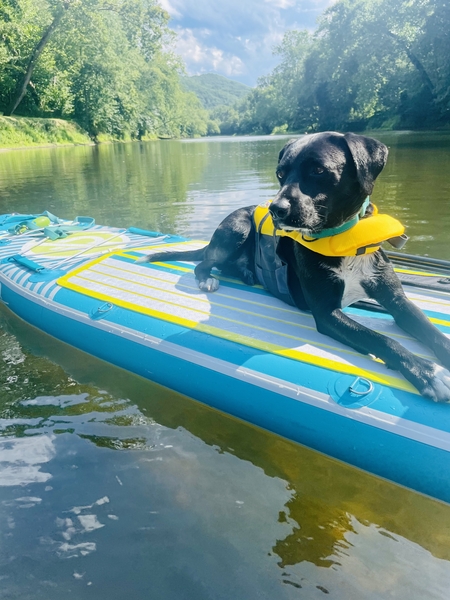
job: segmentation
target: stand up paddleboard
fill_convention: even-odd
[[[198,290],[191,262],[137,264],[135,260],[153,251],[196,249],[206,243],[134,228],[122,229],[98,226],[89,217],[77,217],[72,223],[64,222],[47,212],[40,215],[0,215],[0,298],[9,309],[32,325],[73,346],[232,415],[385,478],[450,503],[450,405],[433,403],[422,397],[399,373],[388,370],[385,365],[317,332],[312,315],[295,309],[271,296],[258,286],[250,287],[215,273],[221,284],[218,291],[209,295]],[[444,333],[450,333],[450,263],[391,253],[408,295]],[[392,318],[373,303],[360,303],[345,310],[368,327],[396,339],[414,353],[434,360],[429,350],[397,327]]]

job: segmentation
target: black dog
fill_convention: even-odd
[[[382,250],[359,256],[324,256],[288,237],[278,237],[276,261],[286,265],[288,294],[298,308],[312,311],[318,331],[350,346],[363,354],[371,354],[383,360],[389,368],[400,371],[423,395],[436,401],[450,401],[450,342],[406,296],[388,258]],[[388,152],[386,146],[374,139],[359,135],[329,132],[305,136],[291,141],[281,150],[276,172],[281,188],[269,208],[275,229],[300,232],[302,236],[320,235],[323,230],[337,228],[348,222],[360,212],[367,197],[371,194],[375,180],[385,166]],[[253,216],[256,206],[237,209],[224,219],[212,236],[209,245],[197,251],[160,253],[147,256],[139,262],[182,260],[202,261],[194,268],[200,290],[213,293],[219,286],[219,281],[211,276],[211,268],[216,267],[226,274],[240,277],[248,285],[256,284],[255,251],[258,247]],[[364,298],[374,299],[390,313],[401,328],[431,348],[443,367],[414,355],[397,342],[369,329],[353,320],[340,309]],[[369,217],[373,209],[370,204],[362,216]]]

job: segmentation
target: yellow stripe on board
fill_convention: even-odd
[[[398,389],[418,394],[417,390],[408,382],[387,374],[381,374],[352,365],[347,365],[331,359],[314,356],[298,350],[286,348],[275,344],[239,334],[229,332],[219,328],[181,317],[177,317],[157,310],[144,307],[116,298],[104,293],[90,290],[71,282],[71,278],[106,258],[104,256],[59,279],[58,284],[79,293],[90,296],[102,301],[114,303],[114,305],[183,327],[204,333],[265,352],[313,365],[337,372],[368,378],[375,382]]]
[[[394,267],[394,271],[400,273],[415,275],[426,277],[444,277],[444,275],[442,274],[432,273],[414,270],[396,267]]]
[[[431,322],[437,324],[448,327],[450,327],[450,321],[442,319],[428,317]]]
[[[409,294],[408,297],[411,301],[415,301],[416,303],[429,304],[435,304],[441,306],[449,307],[449,298],[448,293],[432,290],[430,291],[434,294],[432,295],[446,294],[446,299],[442,301],[440,300],[433,300],[427,297],[419,297]]]

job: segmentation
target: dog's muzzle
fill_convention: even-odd
[[[283,198],[279,200],[275,200],[270,204],[269,208],[274,224],[279,223],[286,219],[289,215],[290,211],[290,204],[288,200]]]
[[[269,205],[269,210],[275,229],[280,229],[282,224],[289,216],[290,210],[291,212],[291,207],[288,200],[282,198],[279,200],[275,200]]]
[[[322,220],[316,210],[312,201],[306,199],[302,202],[298,201],[292,203],[289,198],[283,196],[275,199],[270,205],[269,208],[275,228],[278,229],[306,231],[316,231],[321,229]]]

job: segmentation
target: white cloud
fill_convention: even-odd
[[[273,47],[279,43],[287,29],[313,29],[318,16],[333,0],[233,0],[161,0],[161,4],[172,17],[170,25],[178,33],[177,51],[185,61],[189,73],[194,74],[212,70],[251,85],[255,84],[258,77],[269,73],[278,62],[272,53]]]
[[[177,30],[176,52],[182,56],[188,69],[191,74],[197,74],[205,72],[215,71],[230,77],[241,74],[245,72],[245,67],[242,61],[238,56],[230,54],[212,45],[206,45],[195,36],[194,32],[190,29]],[[205,29],[202,37],[206,37],[212,33]]]
[[[163,9],[173,17],[181,18],[181,13],[175,8],[173,6],[170,1],[171,0],[159,0],[159,3]]]
[[[269,3],[273,6],[283,9],[289,8],[294,6],[296,4],[296,0],[264,0],[265,3]]]

